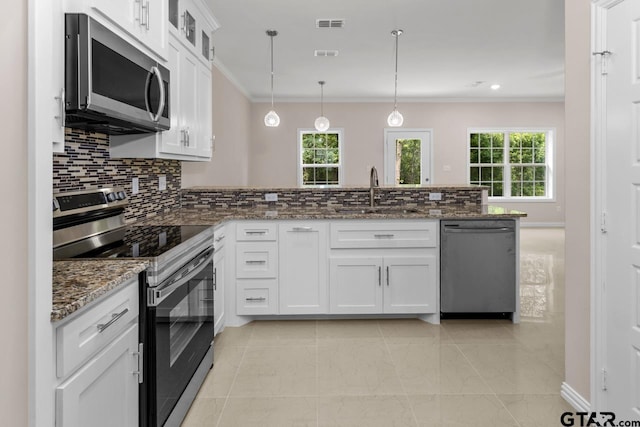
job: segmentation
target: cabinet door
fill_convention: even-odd
[[[199,62],[198,69],[198,104],[197,113],[198,119],[197,121],[198,131],[195,151],[198,156],[210,158],[212,154],[213,133],[212,130],[212,74],[210,64],[205,65]]]
[[[303,222],[299,223],[285,222],[279,225],[279,250],[280,254],[279,271],[279,306],[280,314],[315,314],[328,312],[327,254],[327,224]]]
[[[138,425],[138,377],[132,373],[138,370],[138,325],[134,324],[117,338],[100,353],[66,381],[56,388],[56,427],[107,427],[120,426],[133,427]]]
[[[170,71],[171,78],[170,91],[170,129],[166,131],[162,132],[160,151],[165,153],[182,154],[182,134],[180,126],[181,118],[180,98],[181,88],[181,58],[183,54],[180,42],[172,36],[169,37],[167,53],[169,58],[168,67]]]
[[[384,257],[383,281],[384,297],[384,313],[435,313],[437,304],[437,260],[436,255],[428,256]]]
[[[107,1],[101,0],[94,0],[90,3],[92,8],[126,31],[130,33],[139,25],[139,21],[142,13],[141,9],[143,0],[136,1],[134,0],[111,0]]]
[[[220,332],[224,324],[225,304],[224,290],[225,282],[225,250],[224,247],[216,251],[214,258],[214,292],[213,296],[214,300],[214,335]]]
[[[181,53],[180,62],[180,91],[179,95],[180,111],[179,123],[178,127],[181,133],[180,138],[183,142],[183,153],[189,155],[193,156],[198,154],[198,125],[197,121],[198,99],[201,95],[198,86],[198,60],[194,54],[183,49]]]
[[[330,261],[330,313],[355,314],[382,313],[383,309],[383,263],[381,257],[348,257],[344,258],[332,257]]]

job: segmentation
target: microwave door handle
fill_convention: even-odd
[[[148,73],[146,82],[145,87],[145,103],[147,111],[152,121],[157,123],[164,109],[165,103],[165,95],[164,86],[163,82],[162,75],[158,67],[152,66]],[[149,104],[149,89],[152,75],[154,75],[157,77],[159,88],[160,94],[160,98],[157,112],[154,116],[151,112]]]

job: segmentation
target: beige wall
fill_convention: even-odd
[[[509,203],[509,207],[529,212],[528,222],[564,223],[564,103],[496,103],[404,103],[399,106],[405,118],[404,128],[433,128],[434,156],[434,168],[433,179],[435,184],[464,184],[467,178],[467,130],[471,127],[551,127],[556,129],[556,201],[546,203]],[[276,108],[282,120],[279,128],[268,128],[263,125],[263,117],[270,105],[262,103],[253,104],[250,126],[251,132],[251,146],[249,184],[253,186],[297,187],[297,129],[302,128],[312,128],[320,109],[317,103],[279,103]],[[345,186],[368,186],[370,166],[375,165],[382,174],[384,130],[391,103],[327,103],[324,108],[325,114],[331,121],[332,128],[344,128],[344,148]],[[444,164],[450,166],[450,171],[443,171]]]
[[[566,205],[565,296],[566,300],[565,319],[566,324],[565,367],[566,383],[586,399],[590,399],[590,237],[590,144],[590,2],[585,0],[565,0],[565,93],[566,151],[572,155],[566,158]]]
[[[26,426],[28,417],[27,394],[28,370],[28,328],[27,235],[27,28],[27,1],[17,1],[10,6],[11,19],[4,19],[0,37],[0,91],[3,95],[3,100],[0,104],[0,116],[2,120],[2,148],[5,161],[0,170],[0,180],[3,184],[2,200],[11,203],[10,210],[0,210],[0,233],[2,240],[0,247],[0,258],[2,277],[0,284],[3,304],[0,313],[0,325],[3,325],[2,346],[0,353],[0,404],[1,424],[8,426]]]
[[[201,185],[214,185],[243,186],[248,185],[248,169],[250,129],[248,125],[250,117],[251,103],[217,68],[213,66],[213,127],[216,138],[215,143],[215,149],[211,162],[182,162],[182,188]]]

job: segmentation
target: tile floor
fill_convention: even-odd
[[[228,328],[216,338],[215,365],[202,387],[184,422],[183,427],[218,426],[385,426],[502,426],[539,427],[560,426],[560,413],[573,410],[559,395],[564,372],[564,234],[562,229],[522,229],[521,234],[521,288],[522,322],[517,325],[501,320],[444,320],[439,327],[414,319],[376,320],[260,321],[238,328]]]

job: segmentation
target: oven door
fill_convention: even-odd
[[[148,332],[150,352],[149,356],[150,376],[148,401],[151,426],[162,426],[169,416],[212,343],[214,327],[213,298],[213,247],[201,253],[159,286],[148,291]]]

